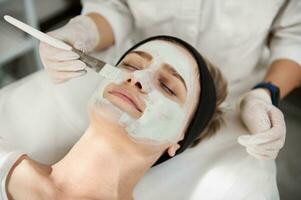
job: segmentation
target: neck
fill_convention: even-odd
[[[56,186],[62,192],[69,195],[80,197],[87,197],[95,199],[124,199],[132,199],[132,194],[135,186],[140,179],[150,167],[159,155],[140,153],[142,152],[129,147],[125,148],[123,143],[117,140],[121,138],[116,136],[115,134],[122,134],[126,135],[126,133],[117,133],[103,134],[99,132],[94,128],[90,126],[79,141],[74,146],[66,156],[52,167],[51,178]]]

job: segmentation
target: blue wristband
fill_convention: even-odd
[[[273,105],[277,107],[278,107],[279,103],[280,96],[280,92],[279,88],[275,85],[269,82],[264,82],[260,83],[254,86],[252,89],[263,88],[268,89],[270,91],[271,95],[271,100]]]

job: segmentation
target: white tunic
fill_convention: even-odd
[[[147,1],[139,0],[84,0],[83,13],[93,12],[97,12],[103,15],[111,24],[116,40],[117,46],[121,46],[116,53],[115,59],[119,57],[129,46],[132,41],[136,42],[148,37],[155,35],[162,34],[177,36],[192,44],[205,56],[220,68],[230,83],[237,81],[242,80],[253,71],[262,54],[263,49],[268,46],[271,52],[270,62],[281,58],[285,58],[293,60],[301,65],[301,2],[298,0],[293,0],[288,3],[284,0],[246,0],[242,1],[228,0],[167,0],[163,1],[159,0],[151,0]],[[267,46],[268,39],[270,40]]]
[[[163,34],[177,36],[189,42],[221,69],[229,82],[231,94],[227,101],[232,107],[238,96],[254,85],[261,77],[255,67],[261,57],[265,47],[269,47],[270,51],[269,63],[277,59],[283,58],[290,59],[301,64],[301,1],[293,0],[288,4],[283,0],[248,0],[242,1],[224,0],[167,0],[163,1],[155,0],[146,1],[138,0],[86,0],[84,4],[83,13],[94,11],[102,14],[111,23],[116,39],[116,45],[98,56],[114,63],[123,52],[135,42],[153,35]],[[53,163],[60,159],[72,146],[79,138],[87,126],[86,103],[100,79],[97,75],[92,73],[61,85],[52,85],[44,72],[39,72],[0,90],[0,136],[5,143],[0,144],[0,173],[3,200],[5,195],[4,180],[15,159],[23,152],[29,154],[32,158],[45,163]],[[205,141],[197,147],[173,160],[151,170],[139,184],[135,192],[136,199],[167,199],[278,199],[278,195],[275,177],[275,167],[273,162],[262,162],[249,157],[245,150],[237,144],[236,138],[245,131],[230,109],[229,121],[233,121],[235,127],[240,127],[240,131],[226,127],[220,130],[217,136]],[[267,46],[268,35],[270,40]]]

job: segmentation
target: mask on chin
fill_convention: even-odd
[[[169,143],[174,143],[178,141],[187,117],[187,109],[184,107],[180,107],[180,105],[164,96],[161,92],[156,89],[149,80],[151,75],[151,71],[147,69],[136,71],[132,75],[148,89],[144,99],[146,107],[142,114],[142,116],[137,119],[131,117],[128,113],[123,111],[113,104],[103,96],[105,89],[109,84],[114,83],[118,85],[124,83],[129,76],[129,73],[123,71],[113,66],[107,64],[103,69],[99,72],[104,78],[90,100],[89,107],[90,111],[92,109],[96,114],[107,119],[117,123],[123,126],[131,138],[136,142],[140,142],[157,145]]]

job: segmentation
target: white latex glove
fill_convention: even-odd
[[[238,141],[241,145],[245,146],[248,153],[254,157],[258,159],[267,160],[276,158],[280,149],[283,147],[285,140],[286,132],[286,128],[283,114],[279,109],[272,104],[271,99],[267,91],[263,89],[256,89],[247,93],[241,100],[238,105],[239,112],[242,120],[251,133],[251,135],[243,135],[238,137]]]
[[[45,43],[40,43],[40,54],[42,62],[51,79],[56,83],[61,83],[73,78],[84,75],[87,72],[85,68],[87,67],[85,63],[79,60],[79,55],[71,51],[62,50],[51,46]],[[89,52],[95,49],[100,40],[99,34],[96,26],[92,19],[87,16],[81,15],[72,19],[64,26],[54,31],[47,33],[55,38],[59,39],[71,45],[77,49],[79,49],[85,52]]]

